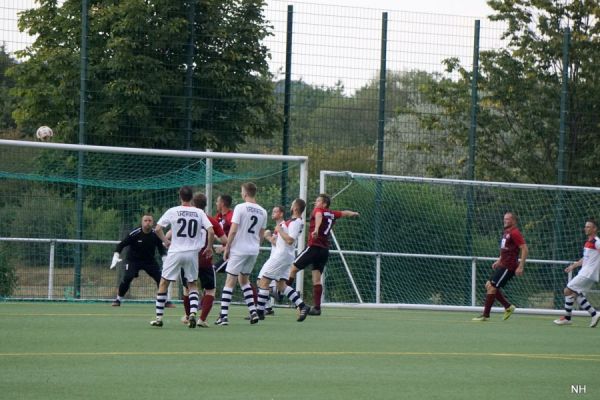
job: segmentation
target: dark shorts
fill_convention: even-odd
[[[200,285],[202,289],[206,290],[210,290],[215,289],[216,285],[215,272],[212,268],[208,268],[200,267],[199,270],[198,280],[200,281]],[[187,279],[185,278],[183,270],[181,272],[182,285],[187,286]]]
[[[490,281],[494,287],[499,288],[504,287],[509,280],[515,275],[515,272],[506,268],[500,267],[495,270],[490,279]]]
[[[142,270],[146,272],[150,277],[158,283],[161,277],[161,270],[158,264],[136,264],[128,263],[125,265],[125,269],[124,280],[130,280],[139,277],[139,272]]]
[[[295,260],[294,263],[297,269],[302,270],[306,268],[307,266],[312,265],[312,269],[320,271],[322,273],[328,260],[329,254],[329,249],[321,247],[313,246],[309,246],[302,251]]]

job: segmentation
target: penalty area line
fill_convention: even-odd
[[[352,352],[335,351],[329,352],[259,351],[235,351],[171,352],[167,351],[163,352],[158,351],[156,352],[51,352],[47,353],[39,352],[5,353],[0,353],[0,357],[98,357],[102,356],[106,357],[115,356],[287,356],[306,356],[339,357],[355,356],[374,357],[468,357],[491,358],[519,358],[539,360],[560,360],[583,361],[600,362],[600,354],[591,354],[587,355],[579,354],[564,354],[500,353],[478,353],[456,352]]]

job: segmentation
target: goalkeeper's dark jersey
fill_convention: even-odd
[[[164,247],[161,241],[153,230],[147,234],[140,227],[129,233],[129,235],[118,244],[115,251],[119,253],[124,249],[122,248],[129,246],[129,251],[127,257],[127,263],[133,265],[158,265],[158,264],[155,258],[155,250],[157,250],[161,256],[166,255],[167,251]]]

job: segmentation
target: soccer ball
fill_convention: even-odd
[[[36,138],[41,141],[48,141],[52,139],[53,133],[52,129],[47,126],[42,126],[37,129],[36,134]]]

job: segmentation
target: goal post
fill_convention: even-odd
[[[320,171],[320,191],[332,195],[332,209],[351,209],[360,212],[360,218],[345,220],[335,225],[331,256],[324,277],[324,303],[338,305],[464,310],[480,310],[485,296],[485,283],[491,275],[491,264],[498,258],[504,213],[511,211],[518,217],[518,225],[528,244],[529,254],[523,276],[513,278],[506,288],[507,297],[523,311],[556,314],[562,312],[564,299],[562,291],[570,276],[564,272],[565,266],[581,257],[585,237],[583,230],[586,218],[600,215],[600,188],[455,180],[368,174],[344,171]],[[588,295],[591,303],[600,304],[600,292],[597,284]]]
[[[151,212],[156,221],[165,210],[180,203],[176,192],[182,185],[189,185],[208,196],[207,212],[214,214],[214,203],[220,194],[232,195],[234,205],[241,202],[240,185],[251,180],[258,186],[257,202],[267,209],[281,203],[281,174],[288,173],[289,204],[296,197],[307,200],[308,158],[303,156],[147,149],[4,140],[0,140],[0,216],[3,222],[0,228],[0,252],[6,262],[17,274],[17,285],[10,296],[0,293],[0,297],[19,298],[84,299],[88,300],[109,299],[114,295],[118,281],[116,274],[108,269],[115,242],[139,225],[142,213]],[[135,279],[129,294],[132,299],[151,299],[155,292],[154,283]],[[76,254],[79,248],[83,251],[80,271],[77,270]],[[262,251],[257,262],[257,268],[268,256],[268,251]],[[77,194],[79,185],[84,189],[81,205]],[[77,235],[78,219],[81,219],[81,235]],[[303,249],[304,237],[297,244]],[[54,276],[48,275],[51,265]],[[47,289],[50,282],[53,286],[52,290]]]

